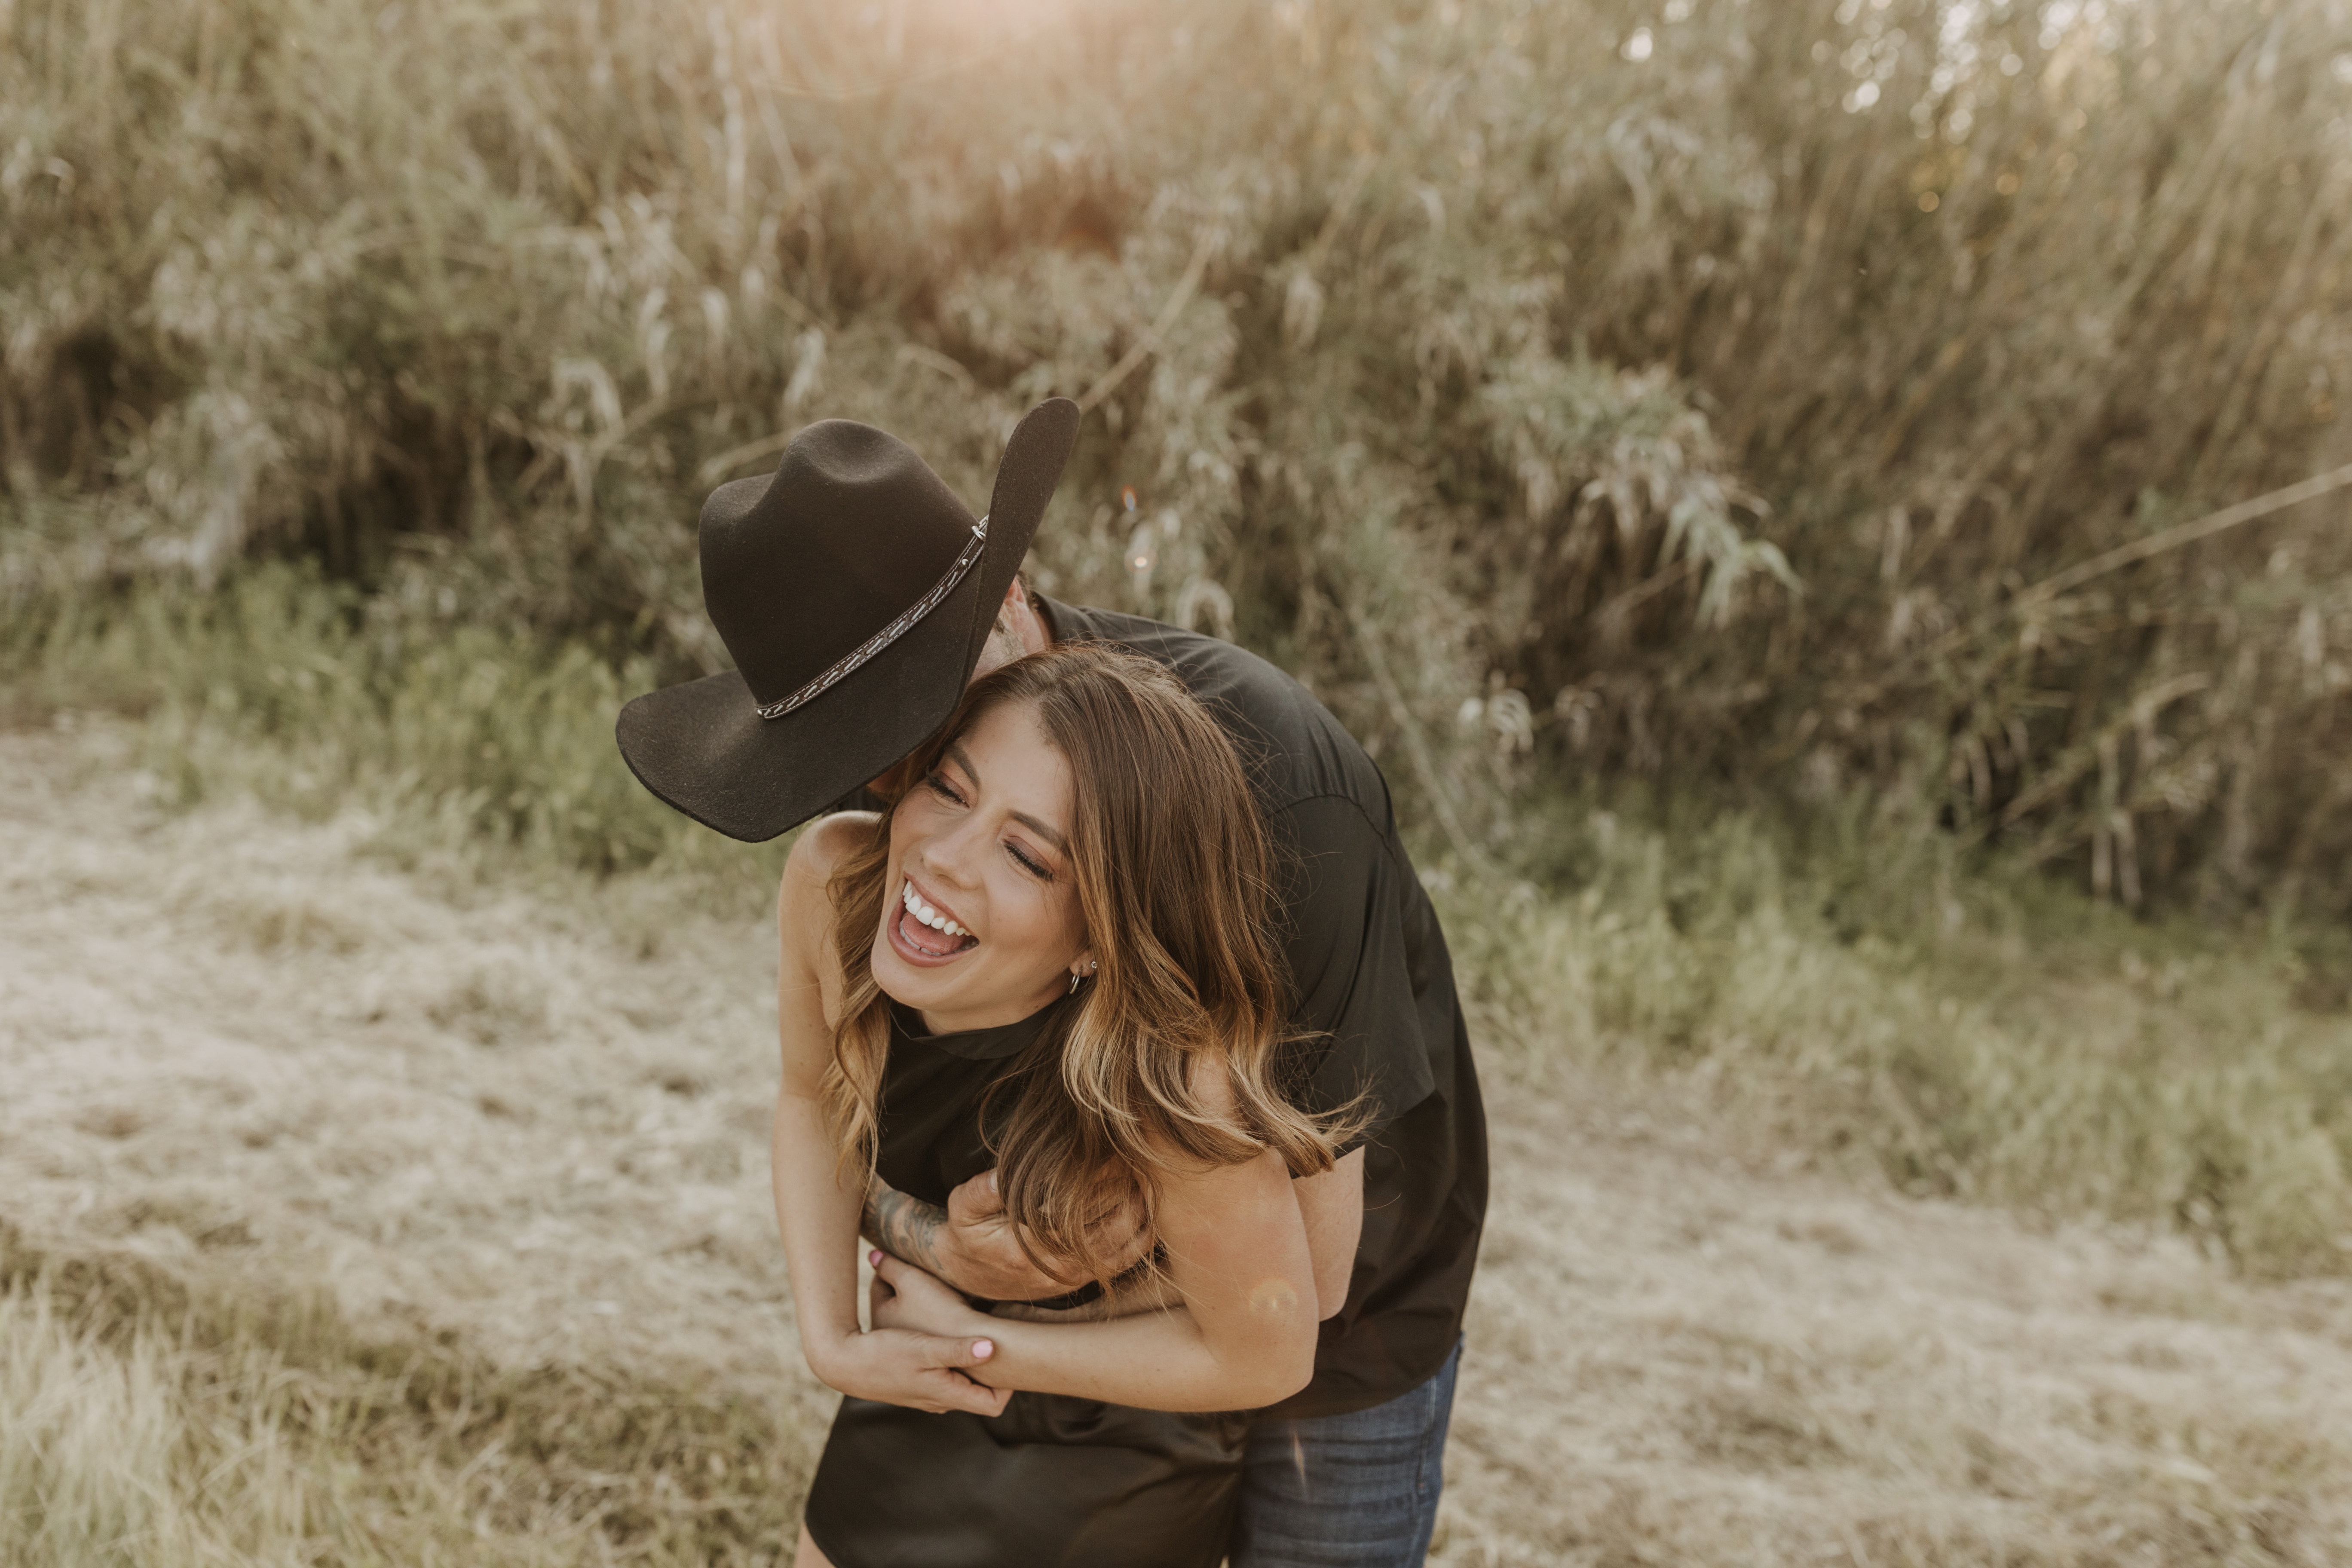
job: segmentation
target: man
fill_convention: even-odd
[[[970,513],[893,437],[838,420],[803,433],[773,478],[721,487],[704,509],[705,599],[740,670],[636,700],[623,714],[618,739],[640,778],[663,800],[737,837],[769,838],[895,763],[938,726],[969,679],[1061,640],[1110,640],[1168,666],[1234,740],[1286,868],[1279,888],[1298,1038],[1286,1063],[1286,1092],[1318,1112],[1360,1101],[1370,1119],[1339,1166],[1300,1194],[1306,1212],[1361,1221],[1344,1301],[1322,1324],[1315,1379],[1298,1394],[1253,1418],[1232,1568],[1407,1568],[1423,1561],[1433,1526],[1460,1331],[1487,1194],[1484,1111],[1442,931],[1402,843],[1385,783],[1371,760],[1304,687],[1263,659],[1217,639],[1128,615],[1054,603],[1029,591],[1017,570],[1076,434],[1076,405],[1053,398],[1027,416],[1009,443],[989,515],[959,532]],[[872,1241],[976,1297],[1038,1304],[1066,1288],[1034,1269],[1003,1224],[986,1175],[957,1190],[942,1211],[880,1187],[870,1194],[865,1228]],[[676,758],[698,746],[729,759],[734,783],[721,792]],[[742,786],[746,759],[766,763],[756,793]]]

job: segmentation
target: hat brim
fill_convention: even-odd
[[[623,708],[616,727],[618,746],[635,775],[656,797],[704,826],[741,841],[762,842],[788,831],[888,769],[930,737],[954,710],[1075,445],[1080,413],[1071,401],[1055,397],[1025,415],[1008,442],[992,495],[986,547],[962,582],[924,618],[829,690],[779,719],[764,720],[742,675],[733,670],[640,696]],[[713,496],[713,504],[747,504],[754,496]]]

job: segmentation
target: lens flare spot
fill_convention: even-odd
[[[1287,1279],[1277,1276],[1263,1279],[1251,1289],[1248,1298],[1249,1309],[1254,1316],[1269,1316],[1286,1317],[1297,1311],[1299,1301],[1297,1292]]]

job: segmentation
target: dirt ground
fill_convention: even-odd
[[[300,824],[232,805],[163,812],[100,735],[0,734],[0,1216],[47,1243],[218,1254],[275,1278],[324,1279],[353,1319],[445,1330],[501,1363],[612,1363],[771,1400],[813,1449],[830,1400],[800,1365],[765,1181],[773,1069],[767,928],[695,914],[671,890],[561,884],[498,893],[362,854],[370,823]],[[1782,1168],[1667,1093],[1490,1068],[1496,1194],[1473,1310],[1436,1562],[1444,1563],[2352,1563],[2352,1292],[2340,1283],[2253,1286],[2179,1244],[1909,1200]]]

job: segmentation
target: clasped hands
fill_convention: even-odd
[[[876,1248],[867,1254],[877,1271],[870,1295],[871,1330],[860,1332],[854,1326],[833,1340],[812,1363],[824,1383],[852,1396],[939,1413],[958,1409],[992,1416],[1001,1414],[1013,1391],[992,1387],[981,1380],[996,1350],[991,1320],[935,1278]]]

